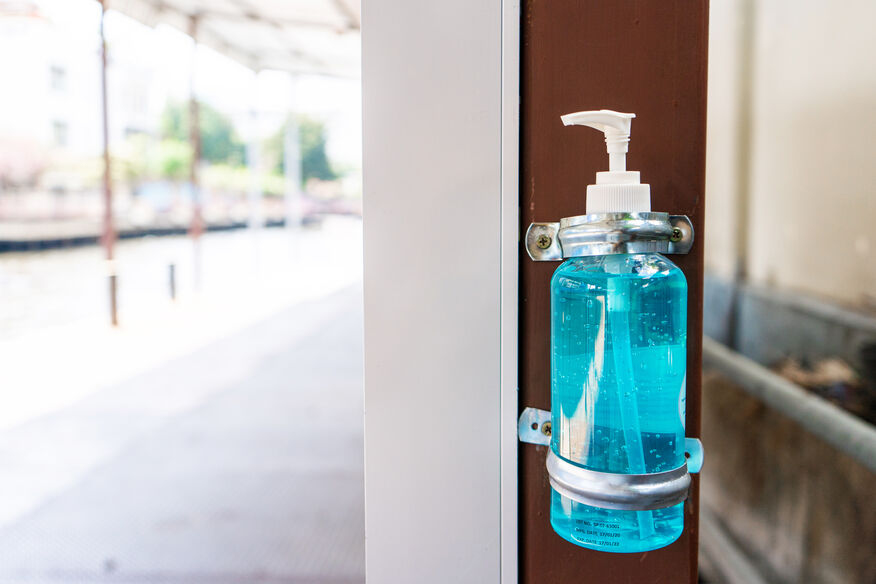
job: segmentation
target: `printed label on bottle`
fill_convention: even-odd
[[[574,521],[575,525],[571,535],[576,540],[589,545],[604,547],[620,547],[622,534],[621,530],[621,526],[619,522],[588,520],[580,519]]]

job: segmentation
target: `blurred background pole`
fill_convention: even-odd
[[[171,301],[176,299],[176,268],[175,264],[171,263],[168,267],[168,272],[169,292]]]
[[[250,215],[249,220],[249,227],[254,230],[263,226],[262,207],[261,161],[260,142],[260,122],[258,98],[258,89],[259,73],[255,71],[252,87],[250,117],[250,135],[246,150],[246,156],[250,177],[250,181],[248,197]]]
[[[292,113],[288,118],[284,131],[284,144],[283,148],[284,160],[285,190],[285,223],[287,228],[296,228],[300,226],[302,218],[301,191],[301,163],[299,133],[297,120]]]
[[[189,232],[193,242],[194,261],[193,261],[195,288],[199,289],[201,278],[200,237],[204,230],[202,207],[202,197],[199,174],[202,152],[202,145],[200,127],[199,105],[196,92],[195,81],[197,62],[197,40],[198,14],[192,14],[189,19],[189,35],[192,39],[192,52],[189,73],[189,136],[192,153],[190,167],[190,184],[192,200],[192,217]]]
[[[249,228],[257,228],[261,227],[263,222],[262,218],[261,201],[262,194],[260,166],[260,146],[257,135],[258,115],[257,111],[252,110],[250,114],[253,134],[246,146],[246,157],[250,180],[248,194],[249,212]]]
[[[101,8],[100,28],[101,62],[102,121],[104,170],[103,183],[104,207],[102,241],[105,251],[109,275],[110,311],[112,326],[118,326],[117,303],[117,277],[114,265],[114,244],[116,235],[114,226],[111,169],[109,139],[108,114],[107,63],[107,47],[104,28],[106,9],[106,0],[100,0]]]

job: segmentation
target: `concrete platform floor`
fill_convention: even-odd
[[[258,324],[130,380],[105,389],[69,407],[0,433],[0,583],[21,583],[267,583],[338,584],[364,581],[364,543],[361,289],[357,286],[329,297],[291,307]]]

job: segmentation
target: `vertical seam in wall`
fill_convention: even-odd
[[[734,269],[734,286],[731,293],[730,311],[728,317],[728,343],[730,347],[737,348],[739,344],[739,335],[738,326],[740,307],[739,288],[746,282],[749,273],[751,173],[752,157],[751,149],[752,139],[752,106],[754,82],[753,76],[754,66],[753,60],[755,36],[754,28],[756,7],[754,0],[742,0],[740,6],[737,37],[739,62],[736,70],[737,98],[737,120],[738,134],[736,138],[735,165],[737,181],[735,196],[736,200],[735,212],[736,262]]]
[[[736,71],[738,92],[737,96],[739,133],[737,137],[736,159],[737,189],[736,229],[737,241],[737,256],[739,264],[736,269],[738,278],[746,278],[748,273],[749,237],[749,208],[751,189],[751,178],[752,106],[754,82],[753,76],[754,66],[753,60],[755,36],[755,0],[742,0],[740,7],[738,39],[739,47],[739,64]]]

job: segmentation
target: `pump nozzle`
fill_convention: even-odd
[[[635,117],[635,113],[622,113],[610,110],[595,110],[572,113],[561,116],[564,125],[581,125],[590,127],[603,132],[609,157],[609,171],[597,173],[596,184],[587,186],[587,213],[636,212],[650,212],[650,185],[640,183],[638,171],[626,171],[626,155],[630,139],[631,121]]]
[[[626,155],[630,138],[631,119],[636,117],[634,113],[622,113],[609,110],[599,110],[597,111],[585,111],[568,114],[561,116],[564,125],[581,125],[591,127],[604,133],[610,160],[609,170],[613,172],[626,171]]]

